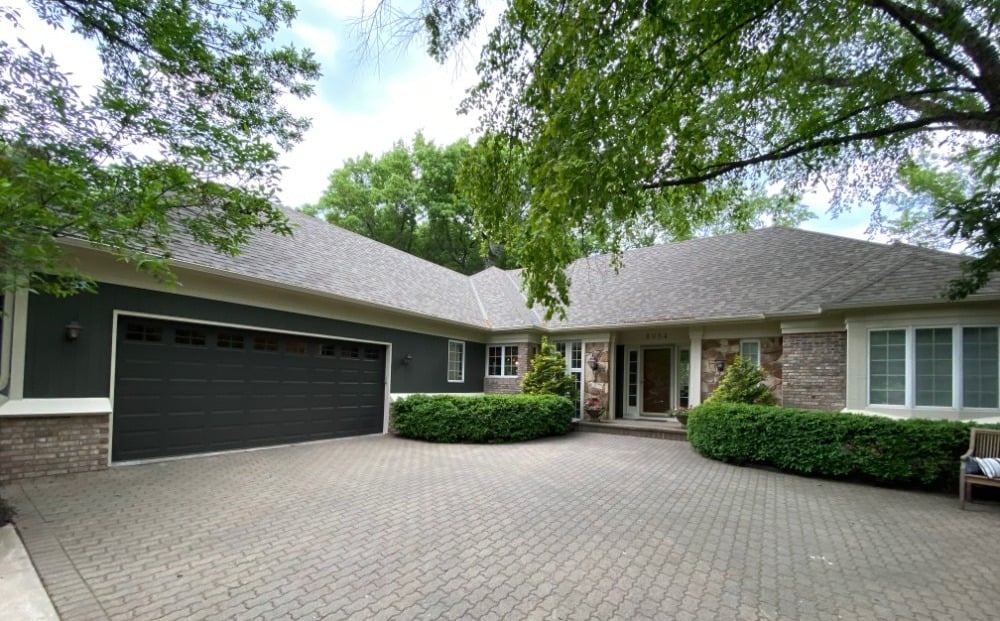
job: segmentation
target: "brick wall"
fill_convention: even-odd
[[[537,348],[536,344],[522,342],[509,344],[518,346],[518,376],[496,377],[484,377],[484,393],[503,394],[516,394],[521,392],[521,381],[524,373],[529,367],[531,356],[532,348]]]
[[[108,414],[80,416],[12,417],[0,417],[0,480],[5,481],[24,478],[99,470],[107,467],[108,449]]]
[[[846,406],[846,332],[829,332],[825,333],[791,334],[783,336],[784,344],[783,393],[782,406],[839,411]]]

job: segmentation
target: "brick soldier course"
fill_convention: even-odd
[[[4,489],[21,513],[17,526],[64,621],[99,619],[847,619],[996,619],[996,572],[976,570],[975,559],[1000,559],[1000,506],[980,503],[960,512],[956,497],[882,489],[731,466],[700,458],[686,443],[578,432],[565,438],[502,446],[436,445],[383,436],[142,465],[66,476],[23,480]]]

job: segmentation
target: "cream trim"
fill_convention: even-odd
[[[835,332],[843,332],[847,329],[843,317],[835,318],[823,318],[793,321],[782,321],[780,325],[781,334],[801,334]]]
[[[28,311],[30,294],[25,290],[19,290],[14,295],[13,324],[11,338],[11,352],[8,391],[8,397],[11,401],[23,399],[23,393],[25,373]]]
[[[689,349],[690,363],[689,396],[689,408],[696,406],[701,404],[702,380],[702,345],[703,331],[693,327],[690,331],[690,344]]]
[[[78,416],[100,414],[110,414],[112,410],[110,398],[40,398],[38,399],[25,399],[9,400],[0,406],[0,417],[72,416]]]
[[[383,433],[387,433],[389,424],[389,388],[391,384],[391,376],[392,346],[389,342],[341,336],[330,334],[286,330],[256,325],[214,321],[188,317],[137,312],[119,309],[113,309],[113,323],[111,345],[112,350],[111,354],[110,385],[109,389],[111,412],[113,411],[117,359],[116,354],[118,338],[117,329],[120,317],[136,317],[190,323],[219,327],[227,327],[288,335],[374,344],[386,346],[385,373],[383,407]],[[112,413],[109,423],[108,454],[108,464],[111,465],[114,417]]]
[[[9,291],[4,297],[4,302],[3,307],[0,311],[2,314],[2,335],[0,335],[0,370],[0,390],[7,388],[10,378],[10,371],[11,343],[13,332],[13,316],[14,300],[15,294]],[[0,395],[0,400],[6,400],[5,395]]]

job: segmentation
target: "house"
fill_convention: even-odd
[[[99,292],[61,299],[19,292],[5,295],[0,375],[0,479],[105,468],[111,463],[386,432],[390,399],[410,393],[514,393],[542,336],[556,342],[584,395],[601,397],[612,417],[662,417],[705,400],[737,354],[760,364],[781,404],[796,407],[863,411],[891,416],[998,420],[1000,385],[1000,277],[964,302],[948,302],[939,293],[959,271],[959,256],[900,244],[883,245],[788,228],[775,228],[628,251],[617,274],[603,257],[582,259],[570,266],[571,302],[566,319],[546,321],[538,310],[526,307],[517,272],[490,268],[469,278],[291,210],[294,238],[261,232],[238,257],[223,256],[185,240],[176,242],[172,265],[182,284],[172,289],[115,261],[108,253],[80,244],[67,246],[71,259],[100,283]]]

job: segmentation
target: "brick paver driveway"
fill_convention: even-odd
[[[982,504],[961,512],[955,498],[815,480],[712,462],[696,455],[686,443],[581,433],[563,438],[508,446],[431,445],[383,436],[112,469],[104,472],[32,481],[8,489],[22,514],[18,527],[64,620],[91,619],[467,618],[472,619],[996,619],[1000,612],[996,559],[1000,559],[1000,507]]]

